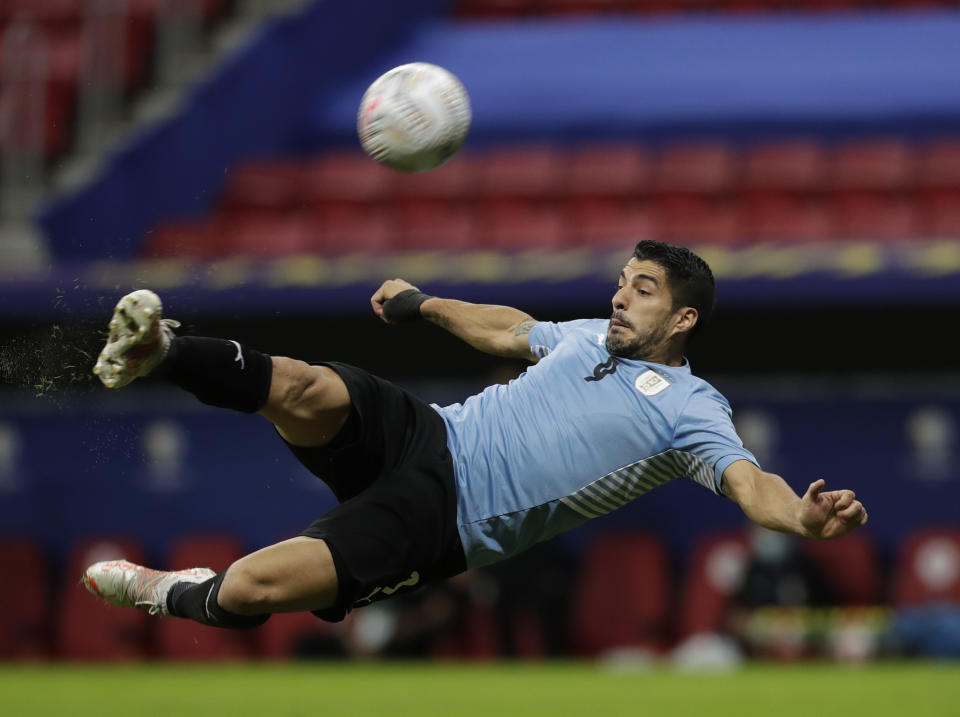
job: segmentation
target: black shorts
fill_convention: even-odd
[[[324,539],[332,554],[338,578],[338,598],[334,607],[313,613],[328,621],[341,621],[350,609],[422,587],[425,582],[450,577],[467,569],[457,526],[456,490],[453,463],[448,447],[445,423],[434,409],[399,387],[355,367],[338,363],[327,363],[346,383],[352,406],[348,421],[330,444],[319,448],[288,447],[311,472],[329,484],[340,504],[310,525],[301,535]]]

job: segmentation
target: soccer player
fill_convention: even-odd
[[[623,267],[612,300],[611,318],[541,323],[518,309],[431,297],[401,279],[385,281],[370,299],[374,313],[388,323],[428,319],[485,353],[528,360],[534,365],[510,384],[493,386],[457,405],[429,406],[391,383],[344,364],[311,365],[290,358],[269,356],[230,340],[174,336],[175,322],[161,318],[161,300],[149,290],[138,290],[120,299],[110,325],[110,336],[93,370],[107,387],[118,388],[147,373],[188,390],[204,403],[264,415],[306,468],[325,481],[341,503],[296,537],[254,552],[218,573],[206,568],[161,572],[120,560],[93,564],[83,574],[86,588],[112,603],[226,628],[256,627],[275,612],[310,611],[327,620],[340,620],[350,610],[471,568],[502,560],[556,534],[614,510],[657,486],[683,476],[738,503],[748,518],[767,528],[819,539],[838,538],[865,523],[868,515],[851,490],[825,491],[823,479],[812,482],[801,498],[778,476],[762,471],[735,433],[727,401],[709,384],[693,376],[683,350],[711,314],[715,283],[708,264],[687,249],[643,240]]]

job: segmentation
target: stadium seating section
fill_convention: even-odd
[[[4,91],[0,98],[0,117],[6,112],[6,107],[34,90],[35,82],[46,85],[44,149],[47,156],[59,155],[70,147],[78,93],[91,47],[99,45],[102,32],[122,39],[123,54],[117,82],[126,96],[143,87],[151,80],[153,40],[157,14],[161,7],[161,0],[130,0],[112,5],[109,12],[96,23],[88,21],[89,0],[0,0],[0,77],[6,78],[15,71],[8,66],[14,59],[4,46],[17,40],[11,31],[17,26],[28,33],[22,44],[17,44],[17,59],[28,68],[26,78],[19,74],[3,84]],[[195,7],[207,26],[226,13],[230,0],[176,0],[163,7]],[[16,133],[28,129],[5,126],[0,133],[0,149],[5,150],[20,145],[24,138]]]
[[[230,174],[215,212],[201,221],[164,224],[151,233],[144,246],[145,256],[212,258],[229,255],[272,256],[301,253],[331,254],[369,250],[553,249],[578,246],[611,247],[644,238],[734,244],[762,241],[786,242],[867,240],[883,241],[960,237],[960,140],[949,138],[916,143],[881,138],[831,143],[805,139],[766,141],[744,146],[717,141],[693,141],[660,146],[620,143],[564,148],[541,146],[499,147],[482,152],[466,152],[438,170],[413,176],[380,167],[357,151],[336,151],[309,160],[268,160],[240,165]]]
[[[83,589],[77,578],[90,562],[121,557],[149,563],[140,543],[123,536],[99,536],[76,543],[65,557],[60,580],[54,580],[55,562],[35,541],[22,537],[0,538],[0,567],[18,576],[18,589],[3,592],[0,628],[0,659],[137,660],[153,658],[191,660],[285,659],[329,652],[343,631],[343,625],[326,623],[307,613],[273,616],[263,627],[252,631],[221,631],[184,620],[155,620],[141,612],[105,606]],[[579,578],[571,588],[572,603],[568,617],[572,651],[586,657],[620,649],[644,649],[659,653],[695,634],[724,631],[724,618],[749,561],[749,544],[745,530],[703,534],[691,547],[679,573],[659,538],[643,533],[618,533],[595,536],[581,557]],[[803,541],[802,548],[821,569],[840,606],[892,605],[902,608],[960,602],[960,527],[924,528],[907,535],[889,572],[882,569],[874,539],[865,531],[831,542]],[[499,655],[496,619],[485,601],[473,604],[461,630],[438,634],[431,654],[445,658],[488,659]],[[230,534],[180,535],[162,562],[170,567],[207,566],[222,570],[246,551]],[[543,656],[545,640],[535,615],[530,615],[517,626],[517,656],[529,658]]]

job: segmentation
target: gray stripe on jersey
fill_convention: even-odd
[[[584,496],[588,498],[599,508],[605,511],[612,511],[617,509],[624,504],[623,500],[610,492],[607,486],[596,483],[583,487]]]
[[[595,518],[617,509],[641,495],[678,477],[688,477],[711,490],[714,489],[713,470],[702,460],[693,454],[681,451],[669,450],[662,453],[623,467],[596,480],[570,495],[560,499],[563,504],[587,518]]]

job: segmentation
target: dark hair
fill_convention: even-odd
[[[649,260],[664,268],[672,296],[674,310],[683,306],[695,308],[698,312],[698,320],[690,332],[690,337],[694,336],[706,323],[712,313],[715,301],[715,281],[709,265],[700,257],[686,248],[651,240],[639,241],[634,250],[634,256],[638,261]]]

